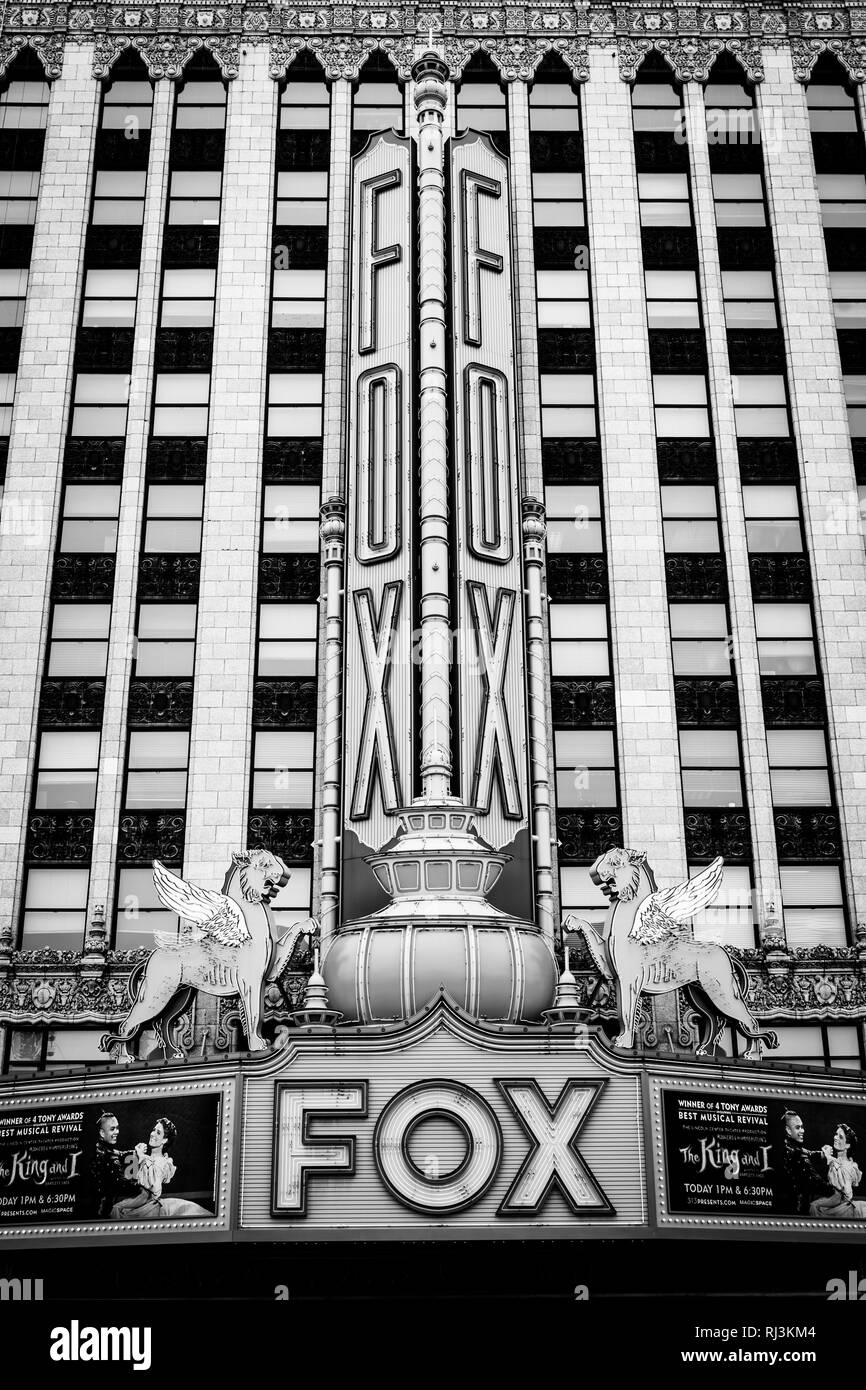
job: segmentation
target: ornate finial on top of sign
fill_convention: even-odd
[[[412,65],[412,76],[415,84],[414,97],[415,105],[419,113],[419,121],[423,121],[426,112],[434,111],[440,118],[447,104],[447,90],[445,85],[449,74],[449,68],[443,57],[433,47],[431,30],[431,40],[429,49]]]
[[[571,918],[573,928],[582,931],[596,966],[615,987],[621,1030],[613,1045],[626,1048],[634,1046],[636,1016],[641,993],[662,994],[685,987],[694,1006],[711,1025],[695,1050],[701,1055],[715,1046],[727,1022],[751,1042],[746,1056],[760,1056],[761,1042],[774,1049],[779,1044],[775,1032],[762,1030],[744,1002],[749,980],[743,964],[722,945],[694,939],[687,923],[698,912],[716,899],[723,880],[723,859],[719,857],[693,879],[659,891],[645,853],[614,847],[596,859],[589,874],[612,904],[601,937],[590,923]]]

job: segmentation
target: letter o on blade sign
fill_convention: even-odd
[[[485,1100],[469,1087],[445,1080],[433,1080],[410,1086],[397,1094],[381,1112],[374,1135],[374,1155],[383,1182],[402,1205],[426,1214],[453,1213],[474,1205],[488,1189],[498,1169],[502,1145],[501,1131],[495,1115]],[[421,1123],[430,1120],[440,1120],[462,1132],[465,1148],[463,1159],[448,1172],[441,1174],[436,1163],[419,1166],[411,1155],[409,1146],[414,1132]]]

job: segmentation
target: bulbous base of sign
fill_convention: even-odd
[[[499,877],[508,857],[493,850],[476,832],[473,811],[453,801],[438,805],[422,802],[398,813],[400,831],[389,845],[366,861],[393,902],[373,915],[345,924],[333,937],[322,966],[331,1005],[342,1012],[346,1022],[370,1024],[409,1019],[445,988],[457,1004],[474,1018],[511,1023],[536,1021],[552,1003],[557,974],[552,948],[533,924],[498,910],[485,897]]]

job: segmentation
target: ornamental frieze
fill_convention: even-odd
[[[759,82],[763,80],[764,74],[761,46],[757,41],[733,39],[729,40],[706,38],[660,38],[656,40],[620,39],[617,44],[620,74],[623,80],[629,82],[635,79],[637,71],[647,54],[655,50],[665,58],[677,79],[684,82],[694,80],[701,82],[708,80],[711,67],[721,52],[728,51],[739,61],[752,81]]]

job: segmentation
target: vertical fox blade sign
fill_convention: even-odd
[[[381,905],[372,876],[362,861],[365,854],[380,848],[395,833],[394,811],[412,798],[413,711],[412,706],[412,607],[410,585],[412,544],[411,429],[413,398],[412,327],[412,142],[387,133],[374,137],[353,162],[347,477],[346,627],[344,689],[343,918],[354,917]]]
[[[525,728],[523,597],[519,477],[516,433],[508,165],[486,136],[472,132],[450,143],[450,192],[452,215],[452,407],[454,454],[454,482],[458,716],[460,743],[460,797],[479,810],[479,833],[497,849],[508,847],[516,861],[509,891],[512,909],[532,916],[526,861],[529,855],[527,754]]]

